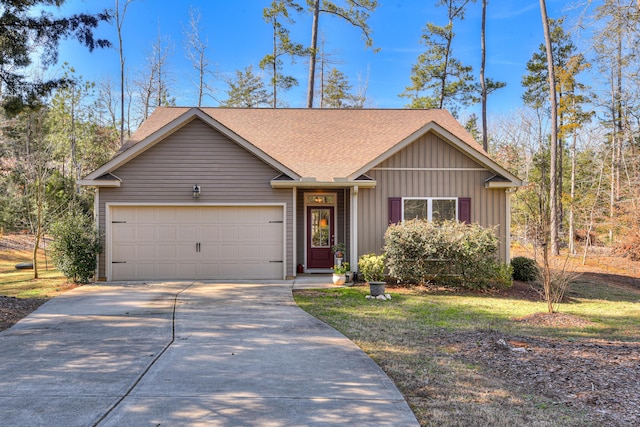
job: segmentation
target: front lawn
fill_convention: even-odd
[[[369,290],[363,286],[337,289],[296,291],[294,295],[298,305],[311,314],[333,326],[351,339],[373,358],[395,382],[423,426],[548,426],[627,425],[637,420],[640,391],[637,385],[640,378],[640,286],[613,280],[609,283],[596,280],[601,277],[585,274],[572,286],[567,303],[560,305],[560,314],[552,316],[541,315],[547,308],[524,283],[503,294],[488,294],[424,289],[387,288],[393,298],[390,302],[364,299]]]
[[[45,258],[44,254],[40,254],[39,259],[39,279],[33,279],[34,274],[34,270],[17,270],[15,267],[16,263],[31,262],[32,252],[28,250],[5,249],[0,252],[0,295],[5,296],[11,296],[19,298],[49,298],[76,286],[67,284],[65,277],[53,266],[50,258]]]

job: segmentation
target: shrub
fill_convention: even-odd
[[[358,262],[358,267],[361,274],[362,272],[365,282],[380,282],[384,280],[385,259],[385,255],[377,255],[372,253],[360,256]]]
[[[94,227],[93,222],[88,216],[82,213],[71,211],[52,226],[51,233],[53,240],[50,246],[50,250],[53,261],[57,268],[70,280],[76,283],[87,283],[94,275],[97,265],[97,256],[101,249],[99,234]]]
[[[451,221],[445,221],[437,224],[419,220],[413,220],[390,226],[385,234],[385,250],[387,254],[390,275],[401,280],[413,282],[435,281],[448,285],[459,285],[473,289],[496,287],[507,287],[511,285],[510,268],[495,257],[499,246],[498,240],[493,229]]]
[[[535,260],[530,258],[520,256],[518,257],[514,257],[511,261],[511,266],[513,270],[512,276],[514,280],[528,282],[537,280],[539,277],[539,271],[538,266]]]

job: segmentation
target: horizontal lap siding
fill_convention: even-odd
[[[506,196],[504,190],[496,189],[485,189],[484,182],[494,174],[487,170],[442,170],[447,168],[468,169],[483,169],[480,165],[435,135],[430,133],[366,173],[378,183],[374,189],[360,189],[359,196],[358,221],[359,225],[359,253],[382,252],[384,243],[383,236],[388,226],[388,197],[470,197],[472,206],[471,217],[472,222],[485,226],[498,226],[496,232],[501,242],[499,254],[502,259],[506,258],[506,208]],[[439,170],[406,170],[408,168],[439,169]],[[384,168],[395,168],[404,170],[384,170]]]
[[[271,188],[270,181],[280,173],[200,120],[196,119],[111,173],[123,180],[120,188],[101,188],[99,192],[99,221],[101,230],[105,231],[106,203],[120,202],[146,204],[163,203],[208,204],[243,203],[286,204],[287,238],[287,275],[293,275],[293,203],[291,190]],[[105,256],[100,254],[99,277],[106,277]],[[192,188],[196,183],[201,187],[201,196],[197,200],[192,198]]]

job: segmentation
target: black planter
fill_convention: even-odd
[[[385,293],[385,288],[386,282],[369,282],[370,291],[370,295],[376,297],[374,296],[384,295]]]

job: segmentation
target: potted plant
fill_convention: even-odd
[[[332,246],[331,249],[334,254],[336,259],[341,261],[344,257],[344,255],[346,248],[344,243],[337,243]],[[340,261],[337,263],[339,264],[342,262]]]
[[[344,262],[339,265],[334,265],[333,270],[333,274],[332,278],[334,285],[341,286],[345,284],[347,279],[346,274],[350,270],[350,265],[348,262]]]
[[[384,295],[386,282],[384,282],[385,274],[384,275],[385,263],[385,254],[377,255],[372,253],[361,256],[358,261],[358,267],[363,276],[365,281],[369,283],[371,297],[372,296]]]

